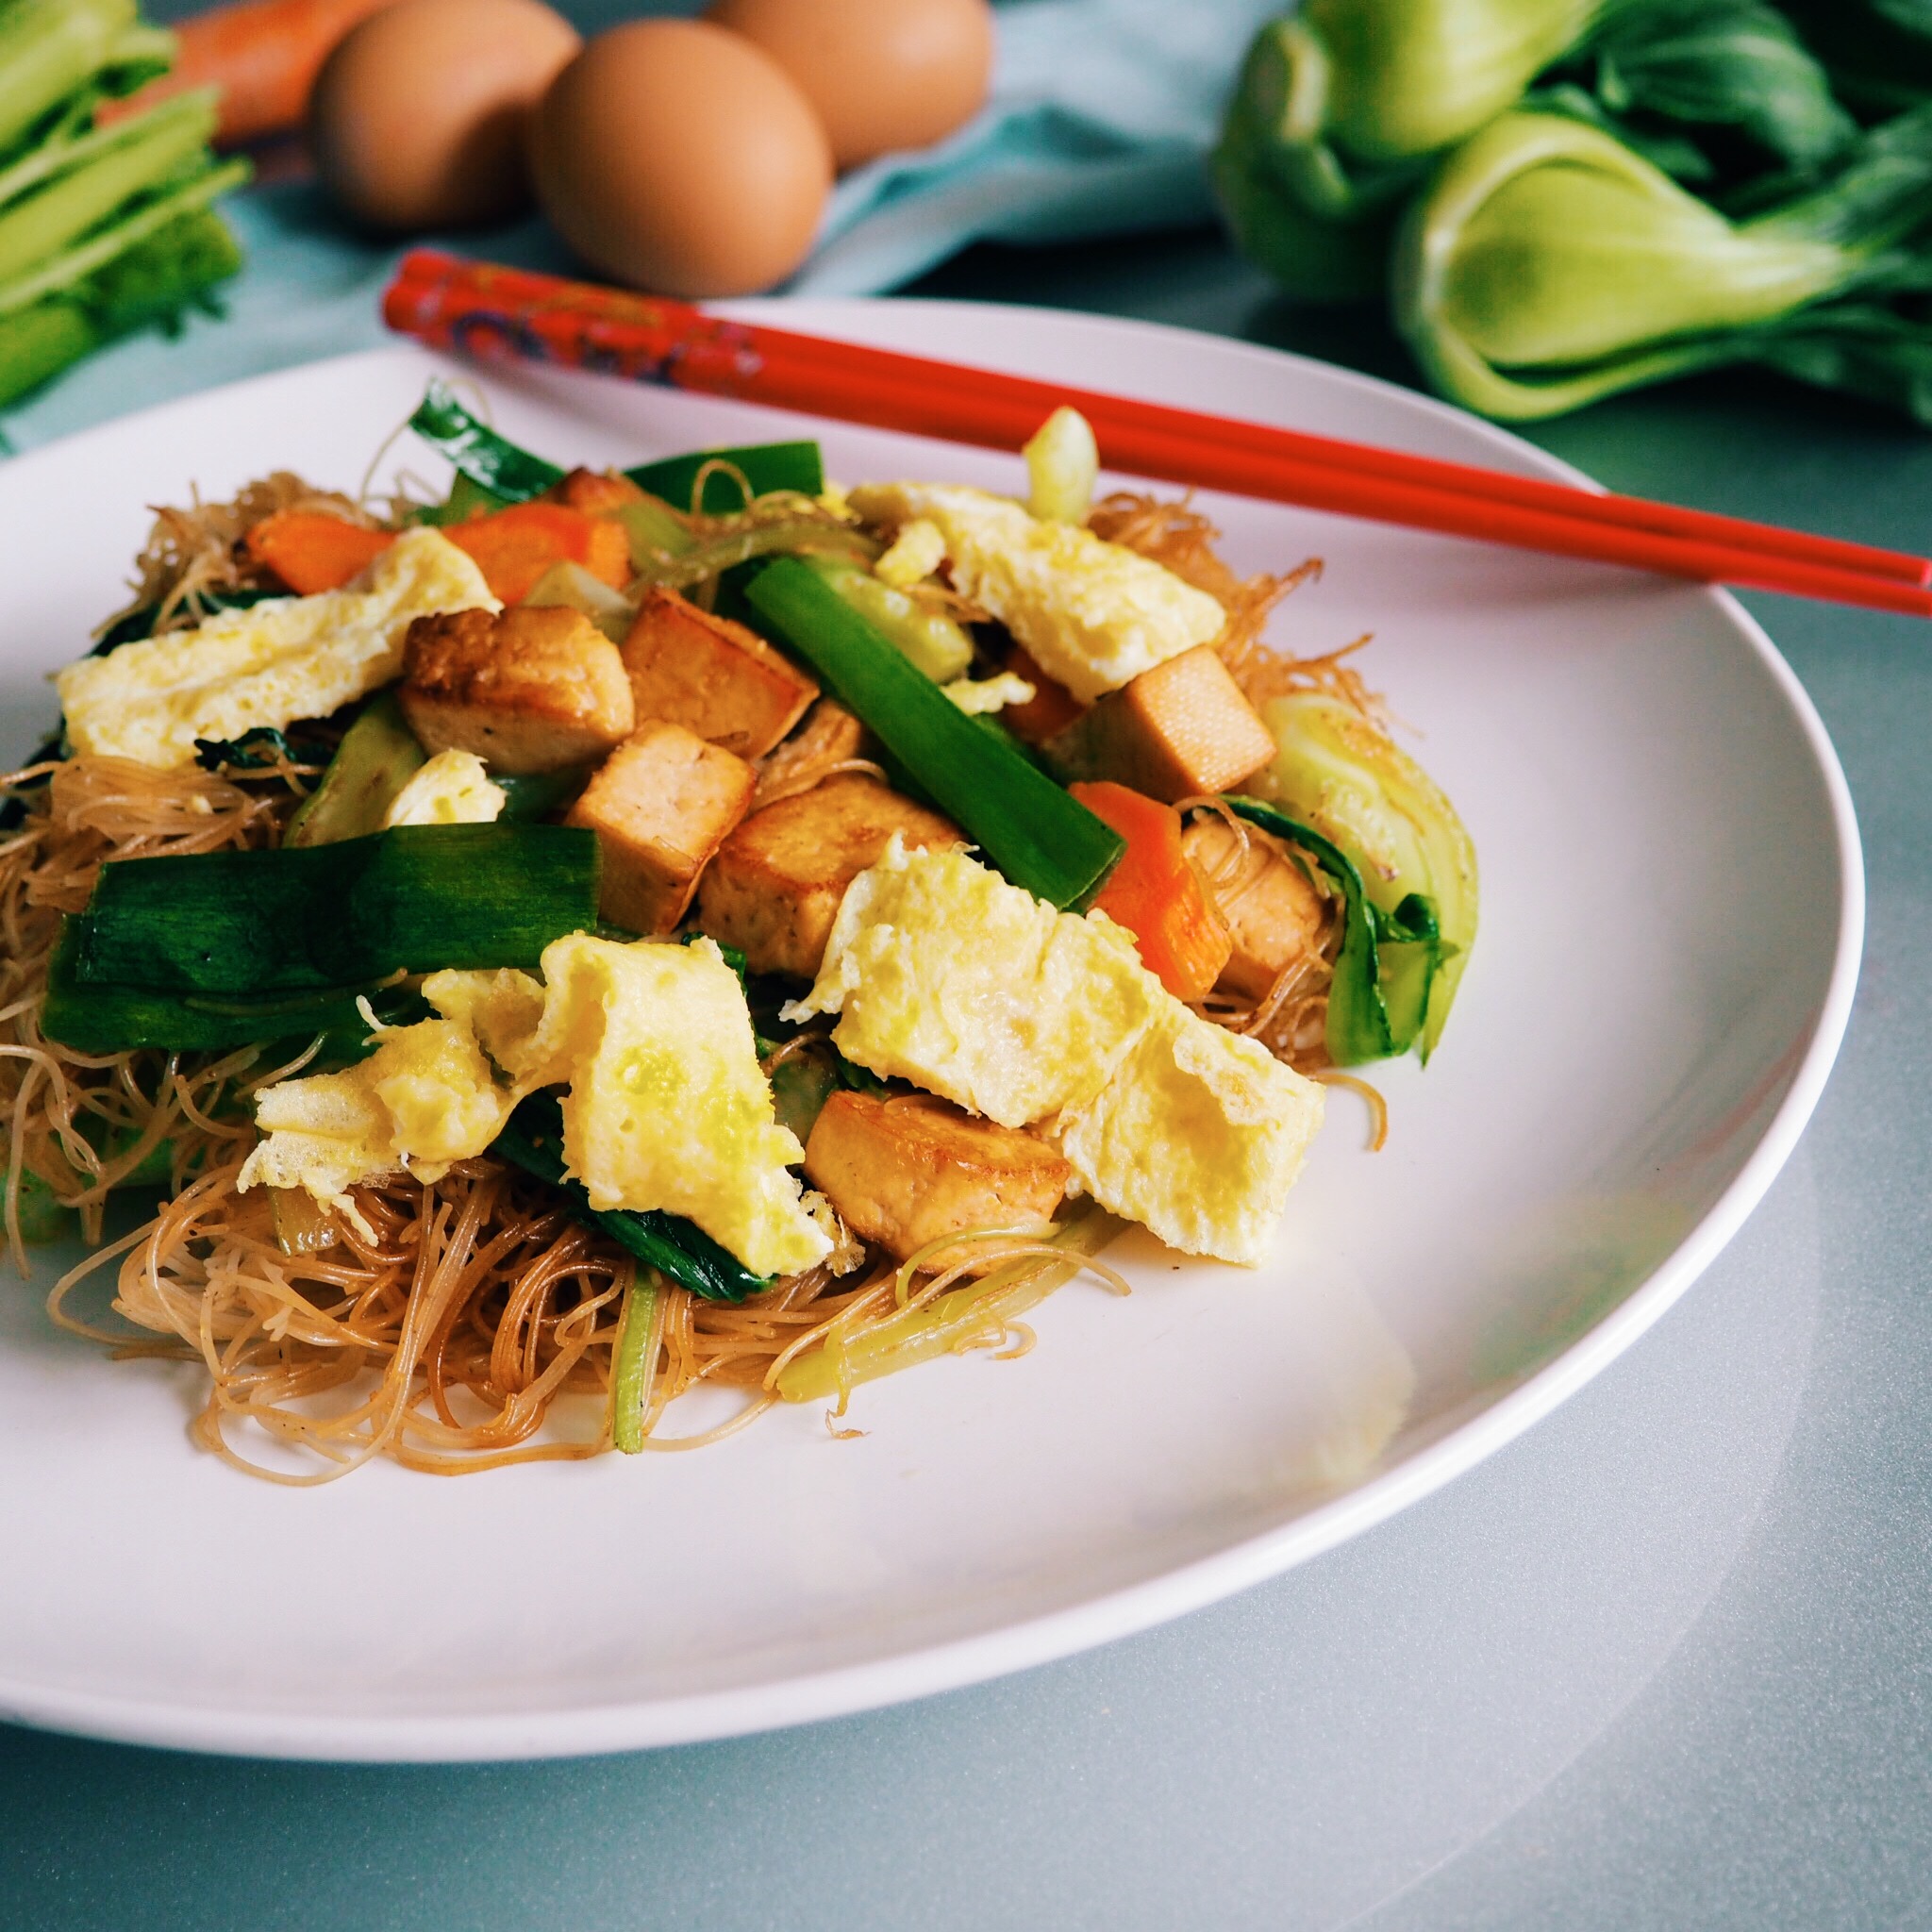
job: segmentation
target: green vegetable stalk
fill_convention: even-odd
[[[1248,53],[1213,163],[1218,195],[1238,244],[1289,290],[1307,299],[1344,299],[1379,293],[1401,206],[1424,186],[1437,158],[1518,105],[1572,115],[1613,134],[1674,175],[1700,185],[1730,180],[1751,165],[1815,175],[1855,141],[1857,125],[1834,97],[1824,68],[1769,0],[1311,0],[1297,15],[1264,27]]]
[[[157,321],[167,325],[241,267],[240,252],[210,204],[249,176],[245,161],[217,162],[207,147],[216,118],[209,92],[185,94],[107,126],[94,125],[99,105],[167,67],[173,38],[140,26],[132,0],[0,0],[0,407],[12,401],[121,333]]]
[[[1313,299],[1355,298],[1380,288],[1389,230],[1400,203],[1424,175],[1431,158],[1517,101],[1537,75],[1581,36],[1598,13],[1601,0],[1308,0],[1297,14],[1262,28],[1246,58],[1212,166],[1217,192],[1237,242],[1292,291]]]
[[[1733,222],[1605,132],[1562,116],[1506,114],[1457,152],[1408,214],[1395,258],[1396,320],[1439,390],[1491,416],[1519,420],[1552,415],[1641,384],[1726,363],[1755,360],[1795,367],[1781,334],[1828,341],[1833,321],[1815,307],[1831,299],[1924,288],[1932,279],[1924,236],[1932,227],[1932,107],[1894,120],[1861,138],[1825,184],[1748,221]]]

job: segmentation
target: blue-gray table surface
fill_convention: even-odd
[[[1480,1469],[1353,1544],[1210,1610],[1071,1661],[904,1707],[737,1742],[556,1764],[446,1769],[298,1766],[173,1756],[0,1728],[0,1928],[244,1928],[534,1927],[1142,1928],[1861,1927],[1932,1924],[1932,1311],[1925,1307],[1932,1134],[1932,791],[1925,780],[1932,636],[1909,620],[1750,598],[1821,708],[1848,772],[1864,837],[1872,896],[1867,963],[1842,1059],[1801,1148],[1747,1229],[1676,1309],[1583,1394]],[[1617,488],[1920,550],[1932,535],[1932,440],[1874,415],[1754,380],[1714,380],[1622,400],[1536,432],[1538,441]],[[1374,326],[1291,311],[1209,234],[1027,254],[979,250],[929,278],[917,292],[1033,302],[1152,318],[1311,352],[1404,378],[1399,352]]]

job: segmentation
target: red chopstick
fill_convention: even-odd
[[[1110,469],[1574,558],[1923,616],[1932,616],[1932,559],[1641,499],[1607,494],[1396,451],[712,316],[685,304],[416,250],[405,258],[383,302],[390,326],[438,346],[491,358],[547,361],[876,426],[1011,450],[1030,436],[1052,408],[1067,403],[1088,416]]]

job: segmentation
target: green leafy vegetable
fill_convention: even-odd
[[[1015,884],[1061,908],[1079,904],[1099,888],[1125,847],[1120,836],[993,733],[968,718],[869,621],[811,568],[790,558],[772,562],[749,583],[748,602],[824,679],[841,702],[877,735],[903,771],[983,849],[990,862]]]
[[[1341,849],[1360,873],[1369,900],[1383,922],[1392,944],[1422,938],[1410,901],[1425,898],[1439,923],[1443,953],[1426,986],[1426,1022],[1421,1042],[1424,1060],[1440,1038],[1478,925],[1478,874],[1474,845],[1448,798],[1416,761],[1352,706],[1319,692],[1300,692],[1265,701],[1260,713],[1277,743],[1277,758],[1253,782],[1256,791]],[[1391,981],[1386,960],[1382,978],[1386,991]]]
[[[1260,801],[1230,794],[1224,802],[1240,816],[1307,851],[1344,899],[1341,948],[1334,960],[1325,1025],[1325,1043],[1331,1060],[1340,1067],[1357,1064],[1405,1054],[1421,1035],[1431,990],[1449,953],[1441,941],[1434,908],[1423,894],[1407,895],[1392,914],[1383,915],[1369,898],[1360,869],[1340,847],[1310,826]],[[1432,1042],[1424,1041],[1424,1058]]]
[[[571,827],[499,823],[402,828],[336,843],[154,858],[105,865],[86,910],[72,926],[74,978],[82,985],[235,998],[344,989],[440,968],[534,967],[548,942],[593,924],[598,891],[595,835]]]
[[[817,497],[824,489],[822,452],[817,441],[805,441],[700,451],[634,467],[624,473],[645,491],[683,511],[696,509],[706,515],[729,515],[748,507],[744,491],[731,471],[742,477],[753,497],[782,490]],[[692,494],[699,473],[708,464],[721,465],[706,478],[702,501],[693,507]]]
[[[330,756],[328,747],[312,740],[291,739],[277,727],[258,726],[248,730],[236,740],[195,739],[195,763],[203,770],[219,773],[224,770],[244,774],[271,770],[283,763],[299,766],[326,764]]]
[[[1833,318],[1816,306],[1834,298],[1923,289],[1932,282],[1932,106],[1867,133],[1821,186],[1747,221],[1734,223],[1600,129],[1547,113],[1507,114],[1457,152],[1409,214],[1396,258],[1397,320],[1436,385],[1454,399],[1506,420],[1548,416],[1641,384],[1699,369],[1755,359],[1803,373],[1804,359],[1779,347],[1788,333],[1811,344],[1813,370],[1829,374],[1818,351],[1829,341]]]
[[[521,1104],[491,1149],[504,1158],[560,1189],[570,1200],[575,1217],[601,1231],[648,1267],[656,1269],[703,1299],[737,1303],[772,1286],[769,1278],[757,1276],[688,1219],[662,1211],[596,1210],[578,1182],[566,1178],[560,1108],[554,1097],[539,1093]]]
[[[476,418],[440,378],[432,378],[422,402],[409,420],[409,426],[444,455],[458,472],[501,505],[527,501],[562,481],[565,471],[518,447]]]

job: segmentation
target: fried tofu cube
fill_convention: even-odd
[[[1047,747],[1049,757],[1074,778],[1109,778],[1169,803],[1193,795],[1224,791],[1274,758],[1274,741],[1212,647],[1202,645],[1161,663],[1104,698]]]
[[[797,728],[762,761],[755,803],[757,808],[815,782],[815,774],[829,766],[867,756],[868,733],[858,718],[834,700],[821,696]]]
[[[1194,819],[1183,833],[1183,850],[1202,876],[1232,939],[1232,951],[1217,983],[1221,989],[1257,1002],[1265,996],[1285,969],[1320,948],[1328,908],[1315,884],[1296,863],[1257,837],[1251,837],[1245,853],[1237,856],[1237,836],[1220,815],[1208,812]]]
[[[405,641],[404,680],[396,694],[412,731],[431,754],[452,749],[473,752],[493,771],[515,775],[545,772],[595,761],[624,741],[637,723],[629,681],[616,647],[581,613],[563,607],[518,608],[494,613],[475,608],[416,619]]]
[[[726,838],[706,873],[699,893],[698,924],[713,940],[744,952],[750,971],[815,977],[840,905],[852,879],[876,862],[896,832],[909,850],[943,848],[959,843],[962,836],[950,822],[866,775],[849,773],[753,812]]]
[[[675,591],[659,588],[647,593],[622,649],[639,719],[654,718],[682,724],[700,737],[749,759],[766,756],[791,732],[818,693],[818,686],[747,626],[704,612]]]
[[[904,1261],[934,1241],[976,1228],[1018,1226],[1050,1221],[1062,1200],[1073,1171],[1065,1159],[1032,1135],[978,1119],[943,1101],[921,1095],[889,1099],[843,1091],[832,1094],[818,1117],[806,1149],[805,1171],[808,1182],[828,1198],[849,1229]],[[941,1249],[922,1264],[937,1271],[971,1251]]]
[[[620,473],[596,471],[577,466],[543,494],[547,498],[590,515],[606,515],[625,506],[644,501],[646,494],[634,481]]]
[[[670,933],[683,916],[707,863],[748,808],[756,777],[747,762],[676,724],[650,720],[611,754],[569,812],[565,823],[596,832],[603,858],[599,914],[611,924],[646,936]]]

